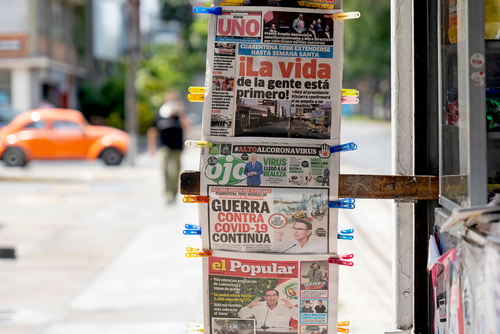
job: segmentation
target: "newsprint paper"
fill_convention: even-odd
[[[203,259],[205,301],[204,306],[204,316],[205,332],[213,334],[231,333],[248,334],[261,334],[265,333],[332,334],[337,332],[338,278],[338,265],[327,263],[331,254],[298,255],[294,256],[284,255],[273,255],[245,254],[219,251],[215,251],[212,257]]]
[[[223,7],[222,15],[210,15],[205,96],[203,115],[203,136],[240,137],[261,137],[300,138],[304,141],[338,139],[340,126],[343,41],[343,20],[332,20],[332,15],[341,11],[272,7]]]
[[[200,172],[201,176],[200,194],[209,197],[209,203],[199,205],[203,245],[204,249],[246,252],[305,253],[319,253],[336,252],[337,244],[337,227],[338,209],[328,209],[328,202],[338,199],[338,184],[339,162],[338,153],[330,154],[330,146],[320,141],[316,144],[307,144],[284,142],[261,141],[239,138],[212,141],[212,148],[202,148]]]

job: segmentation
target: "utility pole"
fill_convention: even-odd
[[[140,46],[140,33],[139,16],[140,0],[128,0],[125,4],[127,35],[127,54],[126,58],[127,67],[125,89],[125,129],[130,136],[130,143],[127,162],[131,166],[135,166],[137,160],[138,150],[138,114],[136,108],[136,91],[135,87],[136,71],[136,64],[139,58]]]

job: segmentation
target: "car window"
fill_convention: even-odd
[[[71,121],[60,120],[56,120],[52,122],[52,125],[53,129],[59,129],[63,130],[68,129],[73,129],[77,130],[81,128],[80,127],[78,123]]]
[[[36,122],[31,122],[29,123],[24,126],[24,129],[38,129],[45,128],[45,122],[42,120],[40,120]]]

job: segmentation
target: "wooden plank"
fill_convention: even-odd
[[[438,177],[432,176],[406,176],[384,175],[354,175],[347,174],[339,176],[339,198],[380,199],[413,200],[434,200],[439,198],[439,186]],[[185,171],[181,173],[181,187],[180,192],[184,195],[199,195],[200,191],[200,171]]]

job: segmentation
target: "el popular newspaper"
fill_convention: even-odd
[[[213,334],[231,333],[250,334],[273,333],[296,333],[300,334],[321,333],[337,333],[338,281],[338,265],[328,263],[328,258],[333,255],[322,254],[290,256],[286,255],[274,255],[244,254],[215,251],[212,257],[203,258],[204,284],[204,296],[205,332]]]

